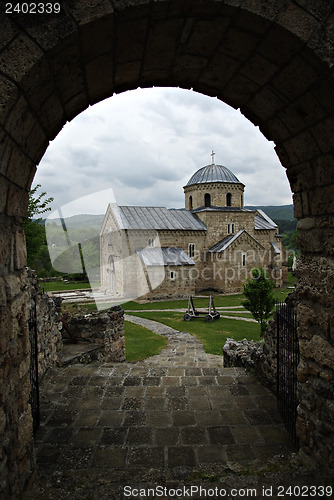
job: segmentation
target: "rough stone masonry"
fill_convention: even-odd
[[[28,194],[38,165],[48,146],[66,123],[88,107],[116,93],[139,87],[164,86],[181,86],[217,98],[240,110],[275,146],[275,150],[287,173],[293,195],[295,216],[298,220],[300,256],[297,272],[297,290],[301,362],[299,376],[299,388],[301,399],[298,429],[303,457],[319,467],[326,468],[333,463],[334,426],[330,419],[333,413],[334,289],[334,154],[333,0],[279,0],[275,2],[244,0],[203,1],[149,0],[84,0],[76,3],[63,0],[60,12],[41,15],[6,13],[6,1],[0,4],[0,309],[1,315],[0,356],[0,382],[3,389],[0,395],[0,486],[2,496],[16,498],[30,477],[34,468],[33,440],[29,399],[29,298],[24,236],[22,224],[27,212]]]

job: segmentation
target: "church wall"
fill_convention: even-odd
[[[285,250],[280,239],[275,237],[276,230],[254,230],[254,211],[238,212],[227,212],[205,211],[198,214],[199,218],[205,223],[208,231],[173,230],[153,231],[118,231],[116,222],[111,212],[104,226],[104,234],[101,240],[101,260],[104,264],[101,274],[102,289],[110,289],[110,277],[111,267],[108,261],[113,255],[114,277],[114,292],[116,296],[139,297],[143,295],[150,298],[185,296],[194,291],[213,288],[219,291],[229,292],[242,291],[242,284],[250,275],[250,271],[253,267],[260,266],[265,267],[277,286],[281,286],[287,279],[287,266],[282,266],[286,259]],[[154,240],[154,245],[162,247],[175,247],[182,248],[194,261],[196,265],[192,268],[191,277],[186,278],[184,273],[177,273],[178,279],[171,281],[167,272],[164,282],[155,289],[156,284],[162,280],[143,275],[143,267],[139,258],[128,259],[129,252],[135,254],[136,249],[148,247],[149,239]],[[229,224],[234,224],[233,235],[241,230],[245,230],[251,235],[263,246],[264,250],[249,238],[242,248],[240,239],[237,240],[238,248],[233,245],[234,253],[229,249],[228,258],[224,255],[223,261],[217,258],[212,263],[212,255],[206,251],[227,236]],[[281,249],[281,254],[277,256],[271,245],[272,241]],[[241,264],[242,253],[246,254],[247,267]],[[108,234],[109,227],[112,229],[112,242],[111,246]],[[190,255],[189,244],[194,244],[194,254]],[[150,293],[146,277],[154,290]]]
[[[161,247],[173,247],[182,248],[188,256],[189,254],[189,244],[195,244],[195,253],[193,257],[190,257],[196,262],[202,260],[202,252],[207,249],[207,231],[189,231],[185,230],[181,231],[169,231],[159,231],[159,238]]]
[[[195,281],[194,277],[197,275],[195,266],[165,266],[164,270],[165,274],[165,278],[161,284],[145,295],[140,297],[143,300],[154,300],[174,298],[182,298],[187,297],[190,295],[194,295],[195,291]],[[160,273],[160,269],[157,271]]]
[[[254,241],[254,246],[251,246],[247,238],[246,240],[237,242],[223,252],[213,253],[208,253],[207,268],[211,267],[212,288],[224,293],[239,292],[243,290],[243,284],[247,279],[251,277],[251,272],[253,268],[259,265],[258,253],[258,249]],[[207,284],[207,280],[204,280],[199,284],[203,290]]]
[[[231,212],[219,211],[221,212],[213,211],[204,211],[197,214],[200,219],[204,222],[208,229],[207,234],[207,239],[206,243],[208,249],[229,235],[228,230],[228,224],[234,224],[234,234],[241,230],[246,230],[249,234],[253,234],[254,230],[254,212]]]
[[[267,268],[267,270],[271,276],[274,281],[276,286],[281,286],[288,281],[287,253],[285,248],[282,242],[282,239],[275,236],[277,230],[254,230],[254,237],[266,248],[264,263],[263,261],[263,266]],[[281,254],[276,254],[271,244],[273,242],[279,249]],[[274,271],[275,267],[277,269]]]

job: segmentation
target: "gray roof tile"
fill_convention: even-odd
[[[139,249],[136,251],[139,256],[145,265],[146,266],[172,266],[195,265],[195,262],[185,253],[183,249],[174,247],[166,247],[162,248],[156,247],[158,248],[149,248]]]
[[[121,206],[116,208],[117,212],[117,219],[121,229],[147,230],[151,229],[160,230],[199,230],[204,231],[207,229],[204,223],[194,214],[183,209],[168,209],[164,207]]]
[[[189,186],[197,184],[218,182],[231,183],[237,183],[241,184],[237,177],[226,167],[221,165],[212,164],[203,167],[194,173],[186,185]]]

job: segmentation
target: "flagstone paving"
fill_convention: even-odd
[[[219,470],[226,476],[226,470],[241,472],[254,463],[260,470],[275,455],[281,461],[293,452],[290,441],[276,408],[276,398],[255,377],[242,368],[224,368],[220,356],[205,353],[202,345],[194,336],[142,318],[127,317],[131,321],[138,322],[169,338],[168,346],[159,354],[137,363],[94,363],[87,365],[76,364],[49,370],[41,386],[41,425],[36,438],[37,476],[33,489],[25,497],[36,499],[71,498],[75,499],[124,498],[121,492],[123,486],[140,481],[152,484],[171,481],[187,481],[216,476]]]

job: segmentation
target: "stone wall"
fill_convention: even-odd
[[[277,389],[277,353],[276,330],[276,324],[275,319],[270,322],[265,336],[263,341],[256,342],[252,340],[250,341],[244,339],[240,341],[236,341],[231,338],[227,338],[223,348],[224,367],[237,366],[244,367],[253,371],[259,379],[275,393]]]
[[[334,349],[320,334],[321,324],[316,323],[313,311],[298,304],[298,294],[292,293],[285,301],[290,308],[297,308],[298,314],[298,332],[300,352],[300,360],[297,371],[297,383],[298,399],[296,431],[299,442],[299,453],[304,462],[313,468],[327,468],[334,471],[334,450],[333,446],[334,424]],[[274,393],[277,389],[277,328],[275,314],[274,319],[270,322],[265,336],[263,345],[245,340],[238,342],[228,338],[223,349],[225,366],[241,366],[254,370],[256,374]],[[309,334],[311,325],[320,333]]]
[[[42,292],[38,284],[38,279],[31,270],[27,270],[30,282],[30,293],[31,301],[30,312],[35,314],[36,320],[38,351],[38,372],[40,380],[49,368],[57,364],[59,360],[59,356],[63,346],[61,329],[62,330],[61,316],[60,307],[58,307],[55,301],[46,294]]]
[[[30,285],[27,270],[22,268],[0,278],[0,289],[1,301],[0,316],[1,324],[0,347],[0,437],[0,498],[18,498],[17,494],[24,486],[34,468],[32,415],[29,402],[30,386],[29,368],[30,364],[29,319],[29,311],[30,301],[28,289]],[[10,246],[11,238],[0,242],[0,252],[3,256],[4,243]]]
[[[38,165],[48,146],[66,123],[88,107],[116,93],[139,87],[162,86],[178,86],[213,96],[240,110],[275,146],[275,151],[287,172],[294,198],[295,217],[299,219],[301,259],[297,273],[301,348],[300,388],[305,404],[301,406],[299,433],[305,455],[325,463],[328,452],[322,453],[324,436],[327,443],[333,442],[332,428],[325,423],[326,433],[321,429],[321,421],[328,413],[333,401],[331,394],[323,388],[329,388],[333,371],[334,327],[333,239],[334,221],[334,168],[333,145],[334,136],[333,1],[278,0],[274,2],[241,0],[178,2],[174,1],[124,0],[117,2],[92,0],[79,2],[61,2],[62,8],[60,15],[37,16],[6,14],[4,1],[0,6],[1,38],[0,49],[0,123],[0,252],[1,362],[0,429],[1,433],[0,496],[18,498],[18,493],[30,474],[32,461],[32,434],[29,430],[28,327],[28,303],[25,245],[22,224],[28,201],[28,194]],[[313,404],[306,405],[307,393]]]
[[[81,313],[68,317],[67,322],[69,328],[72,334],[79,340],[88,341],[92,343],[104,344],[104,349],[102,354],[104,361],[119,362],[125,361],[124,317],[124,312],[120,306],[115,306],[110,308],[107,312],[96,312],[88,314]]]
[[[329,467],[334,470],[334,328],[334,286],[333,281],[334,265],[333,261],[320,256],[315,259],[305,258],[298,264],[297,273],[300,281],[297,290],[299,302],[298,307],[298,316],[299,320],[298,333],[300,348],[300,362],[298,370],[298,389],[299,399],[297,429],[303,459],[312,465],[316,464],[325,468]]]

